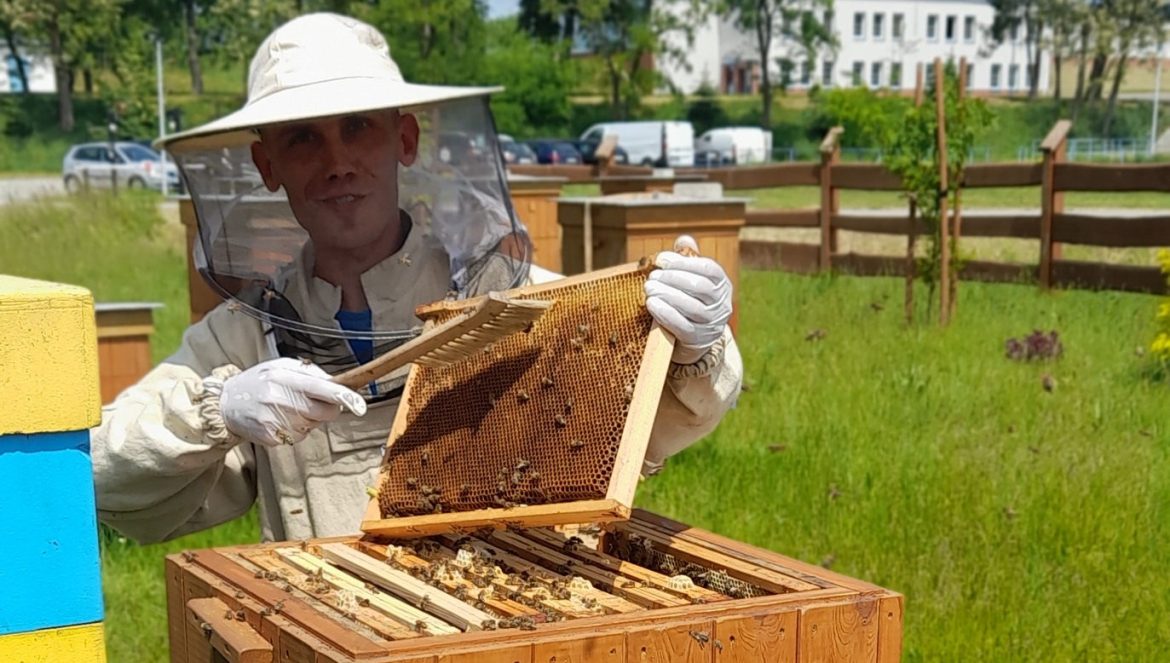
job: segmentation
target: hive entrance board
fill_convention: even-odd
[[[361,529],[369,535],[408,537],[463,531],[484,526],[534,526],[603,522],[628,518],[674,343],[652,320],[644,306],[644,283],[650,270],[645,261],[508,292],[512,298],[553,300],[557,303],[527,331],[510,336],[471,359],[446,367],[413,366],[391,433],[377,490]],[[446,302],[421,308],[419,316],[439,324],[463,312],[470,303]]]

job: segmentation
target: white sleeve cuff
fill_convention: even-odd
[[[221,400],[225,380],[241,373],[239,368],[230,364],[213,369],[211,376],[203,378],[201,391],[196,398],[206,438],[215,446],[232,448],[243,440],[228,430],[222,413]]]

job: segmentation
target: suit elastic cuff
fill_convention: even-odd
[[[213,446],[232,448],[243,440],[232,433],[227,427],[223,415],[221,401],[224,384],[230,378],[241,373],[240,369],[233,365],[226,365],[213,370],[211,375],[202,380],[200,392],[195,399],[198,404],[200,418],[203,424],[205,436]]]

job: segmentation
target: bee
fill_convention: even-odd
[[[420,599],[417,607],[421,610],[426,610],[430,603],[429,595],[423,595]]]
[[[688,634],[702,645],[707,644],[710,640],[709,634],[702,632],[691,630]]]
[[[405,481],[407,488],[412,489],[416,489],[418,486],[418,479],[414,477],[408,477]]]
[[[460,487],[460,495],[465,495],[470,492],[470,485],[467,483],[463,483]]]
[[[578,439],[573,439],[569,444],[569,448],[574,451],[582,449],[585,445],[585,443]]]
[[[425,621],[420,619],[415,622],[414,627],[415,631],[421,634],[426,634],[428,629]]]
[[[610,346],[616,348],[619,342],[619,336],[617,332],[613,332],[610,336],[608,341]]]
[[[429,451],[425,449],[421,450],[420,458],[421,464],[425,465],[429,463]]]
[[[567,426],[567,422],[566,418],[562,415],[559,414],[554,417],[554,422],[558,428],[562,428]]]
[[[583,350],[584,346],[584,342],[582,338],[575,337],[570,339],[570,343],[573,348],[578,351]]]
[[[525,403],[530,400],[530,396],[526,390],[521,389],[517,394],[517,398],[521,403]]]
[[[494,395],[490,395],[488,399],[489,408],[495,408],[498,402],[498,398]]]
[[[465,600],[467,597],[467,590],[466,586],[460,585],[453,592],[454,597],[460,600]]]
[[[634,390],[632,385],[626,385],[624,389],[624,397],[626,402],[629,403],[632,399]]]
[[[539,482],[541,478],[541,474],[537,471],[534,470],[529,473],[529,481],[533,483]]]
[[[545,376],[541,378],[541,383],[544,388],[550,388],[554,386],[554,382],[551,377]]]
[[[589,324],[581,324],[577,326],[577,331],[581,338],[588,338],[591,330]]]
[[[496,630],[497,626],[496,620],[488,619],[481,622],[481,628],[486,631]]]
[[[517,462],[514,468],[517,471],[522,472],[529,468],[530,464],[528,460],[520,458]]]

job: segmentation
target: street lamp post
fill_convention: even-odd
[[[159,135],[161,139],[166,136],[165,99],[163,69],[162,40],[161,36],[156,36],[155,43],[156,75]],[[164,197],[168,195],[168,181],[169,175],[167,167],[167,155],[164,148],[160,151],[161,159],[161,192]]]

